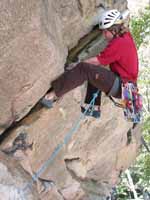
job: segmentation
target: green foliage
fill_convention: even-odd
[[[150,142],[150,88],[150,63],[149,58],[144,58],[144,56],[141,56],[141,60],[140,61],[142,65],[143,68],[140,73],[139,84],[143,97],[144,111],[143,130],[142,132],[145,139],[148,145]],[[150,7],[147,7],[144,11],[140,13],[139,17],[133,18],[131,21],[131,30],[136,43],[138,48],[142,45],[145,44],[147,36],[149,35],[150,37]],[[136,165],[132,168],[137,171],[136,172],[139,179],[139,183],[143,184],[145,186],[149,186],[150,184],[150,154],[145,151],[147,150],[143,149],[137,160]]]
[[[129,191],[127,180],[125,174],[122,174],[121,179],[122,180],[118,186],[117,185],[116,192],[117,192],[116,199],[119,200],[126,200],[130,198],[131,197],[130,190]]]
[[[150,116],[148,116],[145,120],[143,126],[143,132],[145,133],[145,137],[148,138],[146,139],[150,141]]]
[[[145,169],[144,177],[145,175],[144,180],[147,182],[145,183],[149,185],[147,185],[149,188],[150,184],[150,154],[146,154],[144,160],[144,168],[145,166],[144,171]]]
[[[139,17],[135,18],[134,17],[131,21],[131,27],[132,33],[136,42],[138,49],[143,42],[144,44],[144,40],[146,36],[150,34],[150,7],[149,7],[145,9],[145,11],[140,13]]]
[[[141,186],[145,188],[148,188],[150,191],[150,166],[149,168],[150,164],[150,154],[149,154],[145,152],[143,152],[138,158],[136,164],[131,168],[133,169],[131,169],[134,182],[136,185]],[[137,178],[136,182],[134,178],[135,177]]]

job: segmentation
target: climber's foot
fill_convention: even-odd
[[[44,106],[48,108],[52,108],[53,106],[53,104],[56,100],[57,99],[54,91],[50,91],[52,92],[47,93],[42,99],[40,103]]]
[[[86,111],[86,108],[85,107],[81,106],[81,111],[82,113],[85,113],[85,116],[91,116],[95,118],[100,118],[101,115],[100,106],[95,106],[93,111],[91,110],[91,108],[88,109],[88,110]],[[86,111],[86,112],[85,111]]]

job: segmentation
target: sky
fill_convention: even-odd
[[[128,7],[132,15],[137,14],[138,10],[147,6],[150,4],[150,0],[127,0],[128,2]]]

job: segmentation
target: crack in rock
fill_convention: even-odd
[[[41,184],[41,186],[39,186],[39,190],[38,190],[40,194],[43,193],[45,193],[52,189],[56,190],[57,193],[61,196],[63,200],[66,200],[62,193],[60,189],[58,189],[58,188],[54,181],[46,179],[41,178],[39,177],[38,179]]]
[[[97,180],[93,178],[90,178],[86,177],[86,173],[83,178],[77,174],[76,173],[74,169],[73,169],[76,163],[81,161],[79,157],[75,158],[67,159],[65,159],[66,167],[68,171],[72,177],[74,179],[81,184],[81,188],[90,196],[94,196],[93,195],[98,197],[98,199],[103,196],[105,197],[110,193],[111,187],[110,187],[108,182],[102,180],[102,181]]]
[[[14,154],[17,150],[21,150],[24,151],[28,149],[28,148],[32,150],[33,145],[33,141],[31,144],[28,144],[26,140],[27,138],[27,133],[23,132],[24,133],[20,133],[14,140],[11,147],[10,147],[3,149],[2,148],[2,152],[3,152],[9,155],[14,155]]]
[[[77,2],[78,8],[80,12],[82,17],[84,16],[82,2],[81,4],[81,0],[77,0]]]

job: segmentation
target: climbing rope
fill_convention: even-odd
[[[18,190],[18,191],[21,195],[23,198],[23,192],[24,192],[31,187],[33,183],[37,181],[39,177],[47,168],[50,164],[55,158],[61,150],[62,149],[64,145],[68,144],[68,143],[71,139],[74,134],[76,133],[80,126],[82,118],[83,120],[86,114],[89,110],[90,109],[92,113],[93,110],[96,98],[97,98],[100,91],[98,90],[97,92],[93,94],[93,97],[90,103],[85,110],[83,114],[82,112],[72,128],[66,135],[64,138],[63,142],[57,145],[57,146],[52,153],[47,161],[44,163],[43,164],[37,172],[32,176],[32,180],[26,184],[23,188]]]

